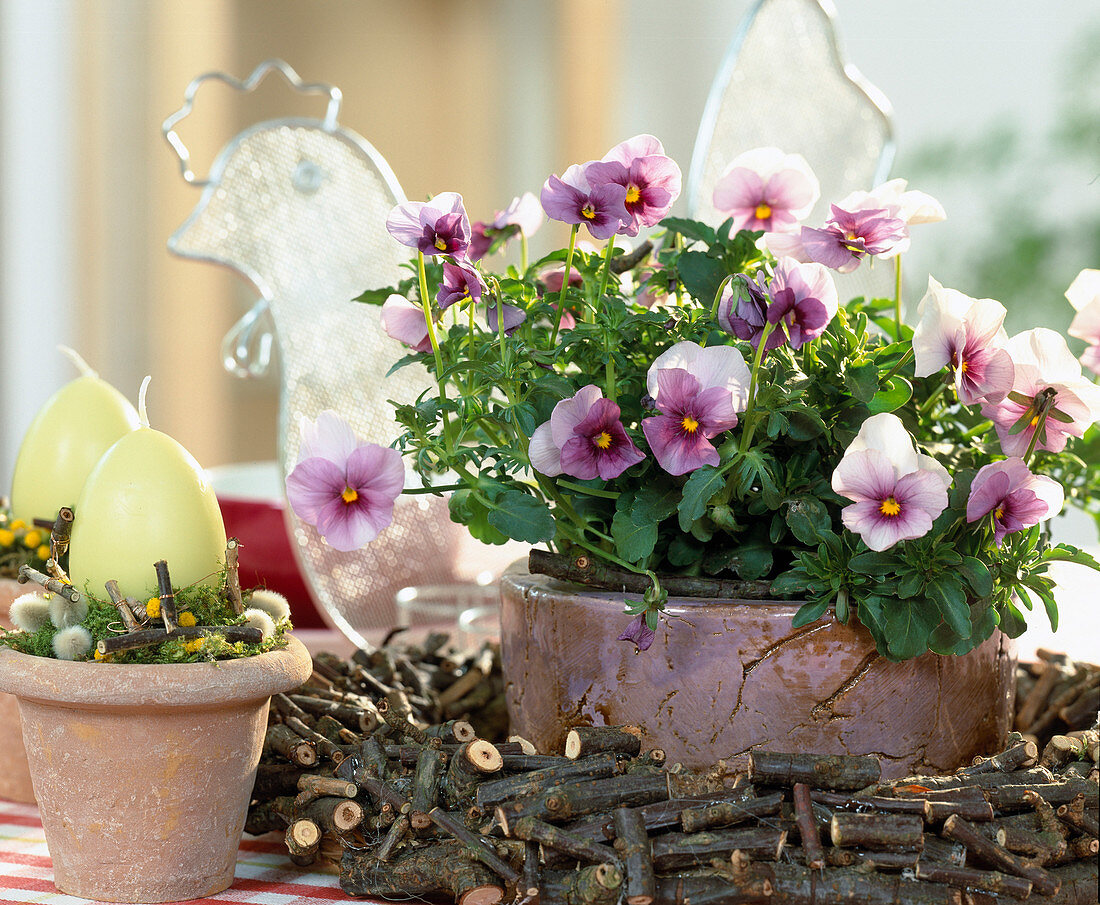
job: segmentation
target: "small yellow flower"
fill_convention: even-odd
[[[32,549],[37,547],[41,544],[43,539],[41,531],[33,530],[26,533],[23,538],[23,542],[26,547]]]
[[[187,627],[195,626],[197,622],[196,618],[192,612],[184,611],[179,614],[178,619],[178,623],[180,626]]]
[[[46,544],[41,544],[36,551],[37,558],[41,560],[47,560],[50,556],[50,546]]]
[[[26,528],[26,522],[21,519],[15,519],[10,523],[9,527],[14,531],[20,530]]]
[[[13,545],[15,540],[15,536],[14,531],[7,529],[0,529],[0,547],[7,547]]]
[[[194,653],[200,650],[204,646],[205,638],[199,638],[183,642],[183,646],[186,652],[190,653]]]
[[[147,601],[146,608],[146,613],[149,618],[155,619],[160,617],[160,601],[158,597],[152,597]]]

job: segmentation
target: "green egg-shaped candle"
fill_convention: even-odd
[[[89,476],[76,507],[69,552],[69,574],[76,587],[101,595],[106,581],[116,579],[122,594],[142,600],[156,593],[157,581],[153,563],[166,559],[173,585],[177,588],[197,584],[220,585],[226,542],[224,525],[215,493],[195,458],[173,438],[148,426],[144,404],[147,377],[138,401],[142,426],[124,436],[108,449]]]
[[[88,476],[103,454],[120,438],[138,427],[139,419],[135,408],[119,391],[102,379],[72,350],[62,347],[62,351],[72,359],[81,372],[81,376],[69,382],[52,395],[35,416],[23,438],[17,458],[12,480],[11,501],[13,516],[30,524],[36,518],[53,520],[61,507],[75,506]]]

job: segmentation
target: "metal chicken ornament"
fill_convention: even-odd
[[[222,350],[227,369],[244,377],[264,372],[274,343],[278,344],[281,366],[277,459],[284,478],[298,463],[299,423],[331,408],[347,421],[363,441],[390,444],[398,432],[390,400],[410,402],[429,382],[419,365],[386,376],[396,345],[380,328],[379,308],[351,301],[366,288],[397,284],[406,251],[384,229],[388,212],[405,197],[389,165],[367,141],[337,123],[342,94],[333,86],[304,82],[286,62],[274,60],[263,62],[243,82],[219,71],[198,76],[187,86],[183,105],[164,122],[163,133],[177,155],[184,180],[203,189],[195,209],[167,242],[172,254],[227,266],[250,280],[262,297],[228,334]],[[450,522],[445,498],[420,495],[398,497],[393,524],[373,543],[353,553],[337,552],[287,507],[287,525],[300,568],[316,600],[336,626],[358,644],[366,631],[394,624],[394,592],[407,585],[449,583],[465,576],[461,553],[464,529]],[[284,118],[257,123],[233,138],[217,155],[206,178],[197,177],[175,126],[191,113],[198,89],[213,79],[245,93],[252,90],[270,73],[280,74],[292,89],[328,97],[324,118]]]

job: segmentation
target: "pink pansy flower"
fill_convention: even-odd
[[[1002,325],[1007,311],[1002,304],[992,299],[975,300],[953,289],[946,289],[930,276],[927,292],[917,308],[920,318],[912,339],[916,377],[927,377],[946,367],[951,367],[959,400],[966,406],[982,401],[999,402],[1012,389],[1014,369],[1012,359],[1004,347],[1008,337]]]
[[[509,336],[526,320],[526,311],[516,306],[504,304],[503,309],[504,333]],[[500,325],[496,305],[492,304],[487,307],[486,316],[486,324],[494,334],[499,331]]]
[[[889,216],[902,220],[906,226],[943,221],[947,216],[940,202],[925,193],[914,190],[906,190],[907,181],[899,178],[891,180],[876,187],[869,192],[861,191],[853,192],[840,201],[837,206],[848,211],[880,209],[886,211]],[[908,234],[891,248],[881,254],[882,257],[892,257],[909,250],[910,242]]]
[[[342,552],[350,552],[371,541],[392,522],[395,501],[404,488],[404,469],[400,455],[396,450],[378,445],[360,442],[349,425],[332,410],[321,412],[315,422],[303,421],[300,428],[301,439],[298,463],[286,479],[287,496],[293,510],[303,521],[314,526],[333,548]]]
[[[1042,434],[1036,439],[1035,448],[1058,452],[1065,448],[1068,436],[1082,437],[1089,425],[1100,419],[1100,387],[1082,376],[1080,363],[1074,358],[1062,336],[1046,328],[1036,328],[1011,337],[1005,347],[1014,362],[1014,378],[1011,393],[998,403],[982,403],[982,414],[993,421],[1005,456],[1023,456],[1042,421]],[[1044,422],[1041,416],[1043,411],[1048,413]]]
[[[1002,543],[1005,535],[1028,528],[1059,513],[1064,503],[1064,492],[1062,486],[1050,477],[1033,475],[1021,458],[1014,457],[983,466],[972,480],[967,506],[967,521],[971,523],[993,513],[994,538],[998,548]]]
[[[618,230],[622,235],[637,236],[641,227],[653,227],[665,216],[681,192],[682,177],[679,166],[665,154],[661,142],[651,135],[640,135],[614,146],[601,161],[591,162],[586,166],[585,174],[592,186],[611,183],[623,186],[625,190],[624,202],[629,215]]]
[[[1067,332],[1071,336],[1084,340],[1089,346],[1080,358],[1081,364],[1100,376],[1100,270],[1092,269],[1085,269],[1080,272],[1066,292],[1065,295],[1077,312]]]
[[[423,308],[396,293],[390,295],[383,304],[380,316],[382,327],[389,336],[419,352],[431,352],[431,342]]]
[[[719,465],[719,452],[709,440],[737,424],[737,414],[747,406],[750,372],[740,352],[731,346],[701,347],[689,340],[677,344],[656,359],[647,373],[647,389],[660,415],[643,420],[642,429],[660,466],[671,475],[685,474],[705,464]]]
[[[881,255],[893,250],[899,242],[909,237],[905,223],[882,209],[846,210],[834,204],[831,208],[831,215],[822,229],[802,227],[800,238],[804,253],[808,258],[844,273],[854,271],[866,255]]]
[[[831,482],[834,491],[854,502],[842,510],[842,521],[847,528],[860,536],[869,549],[882,552],[902,540],[919,538],[930,530],[934,521],[948,504],[947,488],[951,480],[945,469],[929,457],[917,454],[913,441],[898,418],[891,414],[880,414],[869,419],[834,471]]]
[[[444,262],[442,266],[442,280],[436,298],[439,308],[444,309],[457,302],[471,300],[476,303],[481,299],[484,285],[479,273],[471,264],[465,261],[456,263]]]
[[[742,230],[789,233],[797,230],[798,225],[810,212],[820,196],[819,182],[803,157],[797,154],[787,154],[777,148],[767,147],[745,152],[733,160],[715,185],[712,202],[718,213],[733,219],[732,233]]]
[[[391,235],[404,245],[415,248],[426,255],[448,254],[458,257],[464,256],[471,241],[471,225],[463,205],[462,195],[452,192],[445,192],[437,195],[427,202],[407,202],[395,206],[388,216],[386,226]]]
[[[551,174],[542,188],[540,199],[544,210],[549,218],[570,224],[585,224],[593,237],[605,241],[616,233],[623,222],[628,222],[632,219],[625,205],[627,190],[624,186],[610,182],[592,186],[586,175],[586,166],[574,164],[567,169],[561,178]]]
[[[468,253],[470,260],[478,260],[486,254],[495,239],[502,234],[509,238],[518,232],[529,238],[540,228],[545,219],[543,211],[538,199],[529,191],[520,196],[515,197],[503,211],[497,211],[491,224],[479,221],[472,225],[473,235]]]
[[[617,404],[604,398],[596,385],[587,385],[570,398],[557,403],[548,421],[536,428],[530,440],[529,454],[532,467],[542,474],[553,477],[564,473],[583,480],[598,478],[609,480],[618,476],[629,467],[644,459],[645,455],[628,437],[620,421],[620,409]]]

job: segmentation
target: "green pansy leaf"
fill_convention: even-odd
[[[871,551],[854,555],[849,561],[849,568],[857,573],[873,576],[881,576],[891,573],[896,569],[897,563],[896,557],[888,553]]]
[[[677,233],[690,242],[699,241],[709,245],[715,244],[717,238],[715,230],[707,224],[697,221],[683,218],[669,217],[661,220],[661,227]]]
[[[770,583],[769,596],[775,599],[788,599],[801,597],[805,594],[808,584],[808,579],[806,573],[796,566],[778,576]]]
[[[381,306],[390,295],[397,293],[397,290],[393,287],[385,287],[377,289],[369,289],[354,298],[353,301],[373,305]]]
[[[878,368],[876,364],[872,362],[847,368],[844,377],[845,385],[856,399],[867,404],[873,399],[879,389]]]
[[[711,305],[720,285],[727,275],[726,266],[720,261],[703,252],[688,251],[681,254],[677,266],[681,281],[690,294],[702,304]]]
[[[961,564],[957,566],[957,570],[970,587],[976,597],[983,598],[987,597],[992,593],[993,585],[992,577],[986,565],[980,560],[971,556],[965,556]]]
[[[905,405],[912,398],[913,392],[912,384],[905,378],[896,375],[890,379],[886,385],[877,391],[868,403],[868,407],[872,414],[876,414],[895,411]]]
[[[785,520],[792,533],[798,540],[807,545],[813,545],[819,542],[823,534],[831,529],[831,520],[827,507],[818,499],[810,497],[800,497],[787,503]]]
[[[637,493],[634,499],[631,511],[633,519],[637,522],[653,521],[658,522],[669,517],[676,512],[681,498],[681,488],[674,485],[669,485],[657,480],[647,482]]]
[[[917,656],[927,651],[930,634],[939,622],[939,615],[935,607],[923,598],[904,600],[885,598],[883,609],[883,622],[888,643],[888,654],[891,659],[902,660]]]
[[[451,520],[466,527],[474,538],[484,543],[495,545],[500,545],[508,542],[509,537],[491,525],[489,521],[489,511],[470,489],[463,488],[453,492],[449,499],[448,503]]]
[[[971,629],[969,607],[961,583],[952,575],[933,577],[925,586],[925,594],[936,606],[941,617],[960,640],[968,637]]]
[[[644,521],[639,524],[634,521],[631,512],[619,509],[612,520],[611,535],[614,540],[617,554],[626,561],[632,563],[641,562],[653,552],[658,536],[657,523],[653,521]]]
[[[815,621],[820,618],[826,611],[831,603],[830,599],[827,597],[820,600],[803,605],[796,613],[792,621],[792,628],[799,628]]]
[[[555,534],[555,524],[553,515],[547,505],[529,494],[516,490],[506,489],[495,498],[493,510],[488,515],[489,524],[512,539],[532,544],[551,541]]]
[[[693,524],[705,514],[707,502],[724,486],[724,478],[715,466],[703,465],[693,471],[682,489],[682,498],[678,505],[680,530],[690,531]]]

